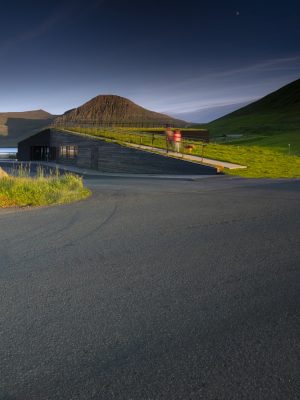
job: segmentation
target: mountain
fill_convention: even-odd
[[[10,112],[0,113],[0,147],[13,147],[17,146],[17,143],[27,137],[51,124],[56,117],[43,110],[32,110],[34,111],[16,112]]]
[[[262,134],[283,133],[287,131],[291,131],[300,130],[300,79],[299,79],[254,102],[212,122],[207,125],[208,128],[213,135],[236,133],[249,133]]]
[[[148,110],[134,103],[128,99],[114,95],[99,95],[77,108],[70,110],[55,120],[56,124],[69,124],[89,122],[93,122],[107,124],[113,124],[113,123],[127,126],[154,125],[162,125],[169,124],[179,126],[185,126],[187,122],[173,118],[167,115]]]

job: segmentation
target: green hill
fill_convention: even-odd
[[[268,135],[279,134],[289,132],[300,132],[300,78],[274,92],[253,103],[214,121],[207,125],[212,135],[217,136],[232,134],[249,134]]]
[[[291,83],[257,101],[210,123],[207,127],[218,144],[207,145],[206,156],[249,166],[244,170],[234,170],[229,173],[247,177],[290,178],[300,178],[300,79]],[[234,134],[238,134],[235,138]]]

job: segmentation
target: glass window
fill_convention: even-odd
[[[73,159],[77,157],[78,155],[78,146],[60,146],[60,157],[64,158]]]

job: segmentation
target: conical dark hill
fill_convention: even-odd
[[[118,124],[128,126],[140,126],[149,124],[149,126],[162,125],[169,124],[177,126],[182,126],[186,125],[186,122],[181,120],[175,119],[164,114],[148,110],[134,103],[128,99],[114,95],[99,95],[77,108],[68,111],[56,120],[57,123],[66,124],[83,123],[88,122],[108,124]]]

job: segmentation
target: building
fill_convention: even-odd
[[[51,161],[59,163],[76,165],[79,167],[98,169],[98,163],[99,147],[105,147],[106,142],[100,140],[96,138],[91,138],[87,136],[70,132],[66,132],[51,128],[42,131],[18,143],[18,161]],[[103,154],[107,154],[106,150]]]
[[[215,174],[216,170],[213,168],[177,159],[164,157],[164,156],[136,149],[82,134],[64,131],[54,128],[50,128],[36,134],[18,143],[18,161],[48,161],[90,169],[101,171],[101,172],[161,174]]]

